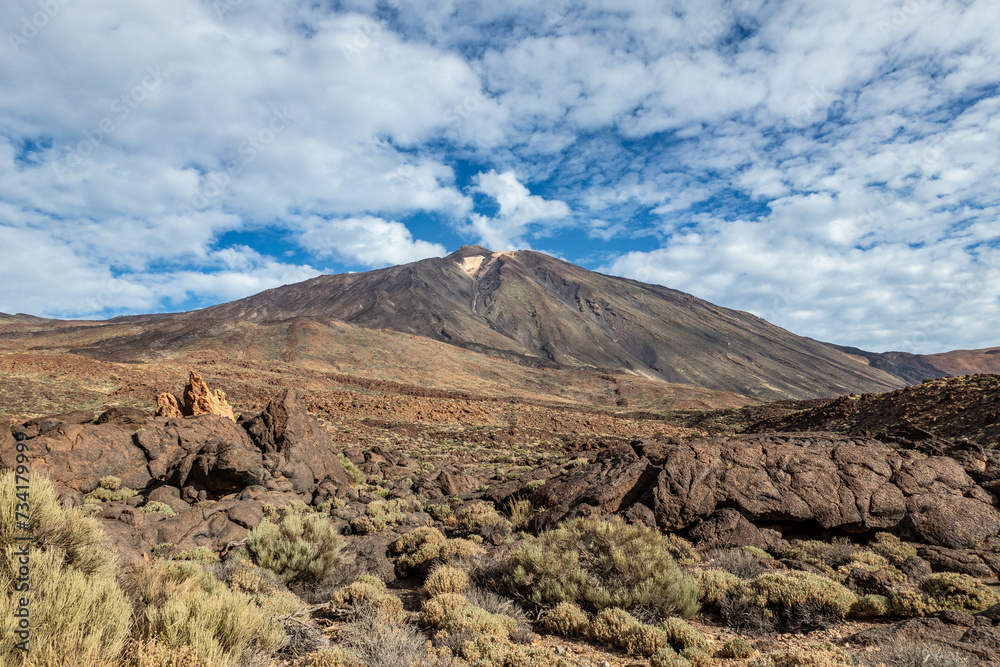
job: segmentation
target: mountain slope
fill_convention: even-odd
[[[303,318],[338,320],[363,327],[412,333],[536,366],[575,367],[625,371],[663,381],[689,383],[766,399],[829,396],[855,391],[883,391],[903,386],[899,378],[871,366],[865,359],[811,339],[799,337],[750,314],[726,309],[672,289],[599,274],[534,251],[493,252],[478,246],[465,246],[451,255],[364,273],[329,275],[263,292],[245,299],[168,317],[180,319],[244,320],[261,323]]]

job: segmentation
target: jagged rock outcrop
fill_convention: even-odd
[[[177,399],[173,394],[167,393],[162,393],[157,396],[155,416],[160,417],[177,418],[185,416]]]
[[[649,507],[661,529],[672,531],[700,530],[708,535],[718,534],[718,528],[697,528],[726,508],[736,510],[752,524],[768,523],[803,528],[836,529],[849,532],[895,529],[910,533],[917,541],[954,549],[972,548],[1000,532],[1000,517],[995,497],[976,484],[957,461],[945,456],[927,456],[914,451],[898,450],[878,441],[825,434],[788,434],[699,439],[673,443],[634,443],[632,452],[620,452],[552,479],[531,495],[533,503],[544,510],[535,520],[539,527],[552,525],[568,517],[623,511],[637,501]]]
[[[235,415],[232,408],[228,403],[224,392],[217,389],[212,391],[198,373],[192,371],[189,376],[189,380],[183,391],[183,404],[171,393],[162,393],[157,396],[157,407],[155,415],[165,417],[199,416],[208,414],[221,416],[236,422]]]
[[[356,498],[359,490],[349,488],[348,476],[325,433],[293,391],[286,391],[258,416],[238,424],[230,415],[208,414],[156,418],[133,408],[112,408],[95,419],[93,413],[74,413],[36,419],[13,427],[8,423],[0,425],[0,469],[16,468],[15,433],[26,440],[32,473],[50,477],[67,502],[78,505],[108,477],[117,477],[122,485],[139,494],[103,504],[100,515],[111,541],[127,559],[149,555],[159,543],[183,550],[203,545],[218,550],[241,538],[262,519],[264,504],[315,503],[332,496]],[[193,406],[212,407],[208,397],[224,398],[220,391],[210,395],[198,376],[192,373]],[[151,502],[163,503],[156,510],[148,514],[141,507]]]
[[[97,488],[101,478],[107,476],[119,477],[125,485],[131,488],[143,488],[151,481],[146,458],[133,442],[131,431],[114,424],[61,424],[45,433],[26,440],[31,461],[30,468],[33,474],[43,474],[49,477],[62,493],[88,493]],[[4,468],[16,468],[16,448],[4,446],[0,452],[0,462]],[[9,438],[10,430],[5,429]]]
[[[330,446],[329,438],[309,415],[293,390],[286,390],[279,398],[271,401],[260,415],[242,422],[242,426],[262,455],[263,466],[271,477],[274,488],[317,496],[318,500],[335,494],[336,488],[348,484],[347,472]]]
[[[150,477],[178,488],[193,487],[213,495],[236,492],[249,486],[266,484],[267,478],[261,452],[251,441],[246,432],[234,422],[217,415],[203,415],[198,417],[161,419],[151,422],[148,428],[135,436],[135,444],[145,454]]]

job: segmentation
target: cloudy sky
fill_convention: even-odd
[[[3,0],[0,64],[0,311],[75,318],[196,308],[329,272],[360,271],[446,254],[464,243],[542,250],[594,270],[666,285],[729,307],[747,310],[799,334],[867,349],[929,352],[1000,345],[1000,7],[994,0],[809,1],[533,0],[316,0]]]

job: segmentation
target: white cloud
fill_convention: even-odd
[[[97,0],[65,4],[34,33],[0,43],[0,231],[8,243],[31,249],[31,261],[15,255],[0,270],[0,308],[52,314],[157,310],[195,299],[217,300],[315,273],[325,260],[376,267],[446,253],[443,243],[480,241],[496,249],[560,244],[571,232],[580,256],[621,256],[604,266],[776,317],[795,331],[871,347],[904,347],[911,333],[947,313],[949,323],[928,334],[921,349],[997,344],[993,332],[979,322],[995,315],[998,289],[985,282],[998,238],[1000,162],[1000,43],[994,37],[1000,6],[988,0],[845,0],[839,3],[651,0],[459,2],[344,0],[333,10],[321,3],[179,0],[168,5]],[[15,36],[40,9],[35,0],[12,0],[6,5]],[[84,308],[114,280],[115,297]],[[295,260],[272,258],[295,243],[302,248]],[[969,283],[983,285],[976,294],[953,295]],[[273,250],[262,228],[279,239]]]
[[[499,209],[496,215],[491,217],[475,214],[471,215],[471,231],[478,235],[481,243],[496,250],[502,250],[525,247],[525,235],[540,223],[554,224],[570,216],[570,209],[564,202],[547,200],[540,196],[534,195],[519,182],[513,170],[498,174],[493,170],[476,175],[474,190],[486,195],[497,202]]]
[[[447,252],[444,246],[420,240],[414,240],[409,230],[402,223],[373,217],[338,219],[324,219],[313,216],[301,222],[302,230],[299,243],[319,255],[337,255],[355,263],[373,267],[403,264],[431,257],[444,256]]]

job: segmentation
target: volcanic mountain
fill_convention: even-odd
[[[220,322],[240,320],[262,324],[301,319],[342,322],[370,329],[385,329],[426,337],[521,364],[543,368],[585,368],[603,372],[624,372],[673,383],[687,383],[764,399],[830,396],[851,392],[874,392],[897,388],[905,384],[897,375],[875,367],[863,355],[792,334],[748,313],[725,309],[673,289],[599,274],[535,251],[492,252],[480,246],[465,246],[450,255],[363,273],[326,275],[201,310],[150,318],[174,323],[193,320]]]

